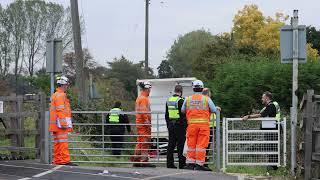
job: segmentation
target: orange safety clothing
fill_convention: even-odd
[[[148,99],[149,93],[147,92],[142,91],[140,95],[136,100],[135,107],[136,112],[137,112],[136,116],[137,132],[138,135],[137,140],[137,144],[135,148],[135,155],[141,155],[141,158],[136,158],[137,161],[147,161],[148,159],[148,149],[150,149],[151,133],[151,121],[150,106],[149,97]]]
[[[70,155],[68,145],[68,133],[66,132],[53,132],[54,145],[54,149],[53,156],[54,154],[53,164],[61,165],[70,163]]]
[[[72,125],[71,116],[72,118],[71,111],[70,102],[66,94],[62,89],[58,87],[56,90],[56,92],[52,95],[51,99],[50,114],[50,122],[49,131],[52,132],[66,132],[64,131],[71,132],[72,130]]]
[[[66,164],[70,163],[70,155],[68,147],[68,132],[72,132],[72,126],[70,102],[66,95],[66,94],[62,89],[62,88],[57,87],[56,92],[52,95],[51,99],[50,114],[50,120],[49,131],[53,133],[52,134],[54,141],[54,150],[53,154],[54,154],[53,164]]]
[[[210,117],[210,112],[208,104],[208,97],[200,94],[195,94],[186,98],[186,115],[188,123],[187,132],[187,143],[188,147],[186,163],[197,164],[203,166],[205,162],[206,153],[206,149],[208,145],[209,141],[210,131],[209,125]]]

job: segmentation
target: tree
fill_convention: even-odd
[[[245,51],[246,49],[250,50],[254,49],[253,50],[254,53],[258,46],[258,42],[256,41],[257,37],[257,33],[264,27],[265,23],[265,18],[260,10],[259,10],[257,5],[245,5],[243,9],[238,11],[233,20],[234,25],[233,26],[233,34],[235,42],[236,47]]]
[[[8,16],[8,29],[10,33],[11,31],[11,37],[10,41],[12,42],[12,50],[13,48],[12,58],[14,61],[14,74],[16,78],[16,84],[17,82],[18,74],[20,74],[22,67],[22,60],[19,60],[22,58],[22,54],[24,45],[25,31],[26,27],[25,10],[23,5],[24,1],[20,0],[18,0],[13,3],[10,4],[5,11],[6,11],[6,15]],[[20,66],[19,68],[19,64],[20,62]]]
[[[200,52],[208,43],[212,41],[213,37],[210,32],[203,30],[196,30],[198,31],[193,31],[186,34],[177,38],[167,54],[167,59],[173,69],[173,76],[176,77],[192,76],[192,63],[196,58]]]
[[[315,27],[311,26],[307,26],[306,30],[307,42],[308,43],[312,44],[312,47],[318,50],[319,53],[320,51],[320,30],[317,30]]]
[[[9,71],[9,67],[12,61],[10,54],[12,52],[12,48],[11,47],[12,43],[10,41],[11,35],[10,30],[8,26],[9,20],[6,11],[1,7],[1,3],[0,5],[0,77],[3,77],[7,75]]]
[[[110,78],[118,79],[124,85],[125,89],[129,92],[131,97],[135,97],[137,93],[136,82],[137,79],[140,79],[148,77],[145,72],[142,63],[139,63],[135,64],[127,59],[123,56],[119,57],[121,58],[115,58],[112,62],[108,62],[110,69],[109,68],[107,72],[107,76],[110,80]]]
[[[198,78],[205,81],[209,80],[214,78],[215,70],[216,69],[218,65],[225,63],[229,61],[231,56],[236,53],[236,52],[233,41],[230,34],[226,33],[225,33],[221,35],[216,35],[211,43],[210,43],[201,51],[197,57],[193,62],[192,67],[194,75]]]
[[[173,75],[172,68],[170,64],[167,60],[163,60],[160,64],[158,68],[157,67],[158,71],[158,74],[159,78],[169,78],[173,77]]]

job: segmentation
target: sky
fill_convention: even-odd
[[[210,31],[213,34],[217,34],[231,31],[233,18],[237,12],[247,4],[256,4],[265,16],[274,16],[276,12],[282,12],[291,16],[294,9],[299,9],[299,24],[310,25],[320,28],[320,0],[221,0],[151,0],[149,10],[149,66],[155,70],[165,58],[167,53],[174,41],[179,36],[194,30],[203,29]],[[138,62],[144,59],[144,39],[145,17],[145,0],[78,0],[79,8],[79,13],[84,17],[86,30],[82,42],[84,48],[88,48],[97,62],[101,65],[105,65],[113,59],[122,55],[134,62]],[[70,5],[70,0],[45,0],[62,4],[66,7]],[[1,4],[6,5],[14,0],[0,0]]]

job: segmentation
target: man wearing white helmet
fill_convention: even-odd
[[[137,144],[135,148],[135,150],[134,156],[133,156],[129,159],[133,162],[134,162],[133,166],[136,167],[155,167],[155,165],[151,164],[148,163],[148,149],[150,149],[151,135],[151,121],[150,106],[149,95],[151,91],[151,83],[147,81],[143,82],[141,82],[138,84],[141,89],[141,92],[135,103],[136,117],[136,121],[137,127],[136,125],[138,135],[137,140]]]
[[[67,97],[66,93],[65,93],[69,86],[69,79],[65,76],[57,77],[57,86],[56,92],[52,95],[51,99],[50,112],[50,120],[49,131],[51,132],[54,139],[54,155],[53,164],[60,165],[66,165],[75,166],[77,165],[70,162],[70,155],[68,147],[68,133],[72,131],[71,110],[69,99]]]
[[[202,81],[197,80],[192,83],[194,94],[191,96],[186,97],[183,105],[181,111],[186,113],[187,120],[188,124],[186,136],[187,136],[187,144],[188,148],[187,153],[187,158],[186,160],[187,164],[186,169],[198,170],[207,171],[212,171],[209,168],[204,166],[206,154],[206,149],[209,143],[210,129],[209,125],[210,121],[210,114],[221,110],[221,107],[216,107],[210,97],[203,95],[202,93],[204,86]]]

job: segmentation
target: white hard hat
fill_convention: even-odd
[[[64,85],[69,84],[69,80],[66,76],[62,75],[62,76],[57,77],[57,84]]]
[[[144,88],[149,89],[152,87],[151,83],[148,81],[146,81],[142,84],[144,84]]]
[[[196,80],[192,82],[192,87],[195,88],[204,88],[204,85],[202,81],[200,80]]]

